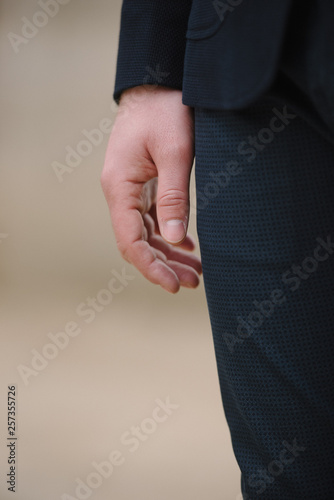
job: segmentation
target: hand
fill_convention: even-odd
[[[199,276],[202,272],[200,258],[190,253],[196,247],[193,238],[187,234],[189,211],[189,182],[194,156],[194,132],[193,109],[182,104],[182,92],[177,90],[152,86],[142,86],[123,91],[118,112],[108,146],[105,163],[101,178],[101,183],[110,211],[112,223],[118,247],[125,260],[132,264],[152,283],[158,284],[171,293],[176,293],[181,287],[196,288],[199,283]]]

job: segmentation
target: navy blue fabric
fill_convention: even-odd
[[[326,0],[307,2],[303,0],[294,0],[284,42],[279,68],[282,73],[296,88],[293,98],[295,102],[307,99],[312,107],[317,111],[330,131],[334,134],[334,13],[334,3],[330,0]]]
[[[143,85],[163,85],[171,88],[182,89],[184,58],[186,43],[185,34],[192,1],[188,0],[170,0],[166,1],[148,0],[124,0],[122,9],[121,26],[114,97],[118,104],[121,93],[128,88]]]
[[[223,404],[231,435],[234,452],[242,473],[241,485],[244,500],[331,500],[334,496],[334,215],[333,197],[334,177],[334,146],[303,118],[299,117],[281,99],[265,96],[246,109],[238,111],[195,109],[197,221],[206,290]]]
[[[280,73],[296,88],[295,100],[308,100],[326,126],[334,133],[334,2],[330,0],[315,0],[308,2],[300,0],[167,0],[124,0],[123,5],[114,98],[118,103],[121,94],[125,89],[144,84],[161,85],[183,91],[183,103],[188,106],[215,109],[242,109],[254,102],[270,89]]]
[[[118,104],[122,92],[126,89],[140,85],[161,85],[183,91],[183,104],[216,110],[229,109],[243,109],[268,92],[281,96],[311,124],[316,126],[330,141],[334,135],[334,2],[330,0],[315,0],[308,2],[300,0],[169,0],[123,0],[122,14],[114,98]]]
[[[231,0],[227,1],[209,0],[123,0],[119,49],[114,97],[117,103],[123,90],[145,83],[163,85],[184,91],[184,103],[191,106],[239,107],[248,103],[264,89],[268,87],[274,78],[288,16],[291,0]],[[148,67],[154,69],[158,67],[168,76],[157,76],[147,71]]]
[[[195,35],[188,29],[184,69],[183,92],[183,103],[195,107],[203,107],[215,109],[231,109],[242,108],[255,100],[263,91],[267,90],[275,78],[283,44],[286,27],[290,10],[291,0],[244,0],[233,3],[238,4],[223,16],[220,25],[216,30],[216,19],[212,20],[214,30],[210,36],[205,36],[206,30],[204,24],[203,36]],[[215,15],[215,19],[219,17],[213,6],[215,2],[208,0],[197,0],[194,4],[198,3],[203,14],[207,10],[211,10]],[[191,14],[189,20],[189,27],[195,22]],[[221,5],[229,5],[224,0]]]

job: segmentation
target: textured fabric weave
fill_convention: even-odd
[[[231,433],[233,448],[242,473],[241,482],[244,500],[331,500],[334,496],[334,164],[334,146],[304,120],[292,112],[279,101],[264,98],[243,111],[219,111],[195,108],[196,150],[196,179],[198,214],[197,220],[205,283],[224,411]]]
[[[160,85],[181,90],[183,83],[183,76],[184,58],[186,43],[185,34],[192,1],[188,0],[181,1],[177,0],[160,1],[156,0],[124,0],[122,10],[121,27],[119,45],[116,80],[114,91],[114,99],[118,104],[122,91],[129,88],[142,85]]]

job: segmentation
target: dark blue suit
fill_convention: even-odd
[[[123,4],[117,72],[114,97],[117,101],[123,89],[147,83],[164,85],[173,88],[183,90],[183,103],[190,106],[217,109],[235,109],[244,107],[254,101],[268,89],[280,72],[302,92],[317,109],[321,111],[334,129],[334,34],[333,28],[334,6],[331,0],[314,0],[310,2],[299,0],[181,0],[125,0]]]
[[[282,46],[291,0],[231,0],[230,3],[210,0],[168,0],[164,2],[153,0],[126,0],[123,6],[117,77],[115,93],[116,100],[122,90],[130,86],[146,83],[162,83],[167,86],[183,90],[184,103],[191,106],[221,108],[242,107],[258,96],[273,80]],[[148,79],[148,68],[158,68],[169,75],[161,82],[152,76]]]
[[[124,89],[139,85],[155,84],[183,90],[183,103],[195,108],[197,220],[205,283],[224,411],[230,428],[234,452],[242,473],[241,484],[244,500],[329,500],[334,498],[334,90],[334,7],[330,0],[219,0],[126,0],[123,7],[115,95],[116,102]]]

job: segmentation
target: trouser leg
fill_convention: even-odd
[[[224,410],[230,430],[234,452],[242,473],[241,482],[244,499],[282,500],[329,499],[334,495],[334,191],[334,147],[300,118],[276,102],[262,101],[243,111],[215,111],[195,109],[197,220],[205,284]]]

